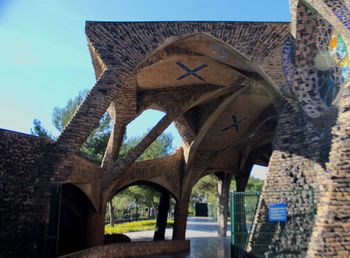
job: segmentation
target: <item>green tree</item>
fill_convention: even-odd
[[[92,132],[83,144],[80,150],[81,156],[99,165],[102,161],[111,131],[111,118],[107,112],[106,112],[100,120],[98,125]],[[69,100],[64,107],[60,107],[56,106],[53,111],[52,116],[52,121],[54,125],[58,131],[63,132],[63,130],[84,100],[88,94],[89,90],[82,90],[76,97]],[[49,131],[42,126],[40,120],[34,118],[33,123],[33,128],[31,128],[31,133],[34,135],[47,137],[53,140],[57,139]]]
[[[200,179],[194,187],[193,187],[190,199],[189,212],[194,214],[194,209],[195,203],[206,203],[217,204],[217,179],[214,174],[210,174]],[[245,191],[249,192],[253,192],[262,191],[263,183],[264,185],[264,180],[258,179],[259,178],[250,177],[248,181],[247,186]],[[230,187],[230,191],[236,191],[236,182],[233,177]]]
[[[172,145],[173,140],[174,138],[172,134],[168,133],[162,133],[144,152],[137,160],[138,161],[148,160],[163,157],[169,155],[174,149]],[[138,136],[129,138],[125,138],[120,150],[119,157],[122,158],[132,149],[145,137],[147,133],[146,133],[142,136]]]
[[[205,203],[212,202],[210,203],[216,202],[217,182],[216,176],[214,174],[210,174],[200,179],[194,187],[193,186],[191,197],[191,201],[194,203]]]
[[[40,120],[36,119],[34,119],[33,122],[33,128],[30,129],[32,135],[35,135],[40,137],[44,137],[48,138],[52,140],[55,140],[55,136],[48,130],[43,127]]]
[[[262,191],[263,186],[264,182],[265,181],[254,177],[250,177],[248,181],[247,187],[246,191],[249,192],[253,192]]]
[[[52,121],[54,125],[57,129],[58,131],[62,132],[65,127],[73,116],[76,111],[88,94],[90,92],[86,89],[80,91],[78,95],[74,98],[73,99],[69,99],[64,107],[60,107],[56,106],[53,110],[52,117]]]
[[[248,180],[247,186],[245,190],[245,192],[253,192],[262,191],[263,186],[264,182],[264,180],[250,176]],[[230,191],[236,191],[236,181],[233,179],[232,178],[230,189]]]

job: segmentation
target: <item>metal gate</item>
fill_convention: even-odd
[[[248,257],[250,253],[255,257],[274,257],[278,256],[283,257],[302,257],[306,254],[308,241],[311,235],[315,216],[314,195],[313,190],[302,190],[265,191],[263,192],[232,192],[230,200],[231,212],[231,243],[232,257]]]

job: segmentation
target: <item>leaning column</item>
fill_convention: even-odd
[[[217,193],[218,207],[217,211],[218,231],[218,236],[222,237],[226,237],[227,233],[228,208],[229,200],[229,195],[231,179],[232,178],[231,174],[221,172],[216,174],[217,178],[218,194]]]

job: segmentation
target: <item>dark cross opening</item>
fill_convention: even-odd
[[[193,70],[189,68],[181,62],[179,60],[176,64],[182,68],[182,69],[187,72],[181,76],[177,78],[177,80],[181,80],[191,75],[202,81],[205,81],[205,79],[197,74],[197,72],[209,66],[206,64],[202,64],[197,67],[194,69]]]
[[[248,117],[238,120],[237,119],[236,115],[233,114],[232,117],[232,124],[229,126],[223,129],[222,130],[223,133],[225,131],[232,127],[234,128],[236,132],[239,132],[239,124],[243,121],[247,119],[248,119]]]

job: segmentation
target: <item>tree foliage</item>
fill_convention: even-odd
[[[154,159],[166,156],[170,154],[173,150],[172,142],[173,142],[174,137],[169,133],[162,133],[144,152],[136,161],[140,161]],[[120,150],[119,157],[122,158],[132,149],[145,137],[147,133],[142,136],[131,137],[129,138],[125,138]]]
[[[105,113],[101,119],[97,128],[93,130],[80,149],[81,156],[97,164],[101,164],[110,135],[111,131],[111,119],[108,113]]]
[[[247,188],[246,192],[253,192],[262,191],[263,186],[264,182],[263,180],[257,178],[251,177],[250,177],[248,181]]]
[[[34,119],[33,122],[33,128],[30,129],[32,135],[35,135],[40,137],[44,137],[48,138],[52,140],[55,140],[55,136],[50,132],[42,126],[41,121],[37,119]]]
[[[190,199],[192,203],[215,203],[216,201],[217,185],[217,180],[215,175],[214,174],[210,174],[200,179],[194,187],[193,186],[191,197]]]
[[[57,129],[58,131],[62,132],[65,127],[73,116],[76,111],[88,94],[89,91],[86,89],[81,91],[80,91],[78,95],[74,98],[69,100],[68,101],[64,107],[60,107],[56,106],[53,110],[52,117],[52,121],[54,125]]]
[[[191,193],[189,209],[192,214],[194,211],[194,207],[195,203],[209,203],[213,204],[217,203],[217,179],[214,174],[210,174],[200,179],[197,183],[193,188]],[[250,177],[248,181],[246,191],[249,192],[253,192],[262,191],[264,180],[258,179],[259,178]],[[230,191],[236,191],[236,180],[232,179],[230,187]]]

